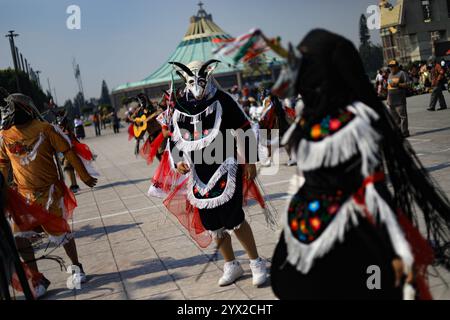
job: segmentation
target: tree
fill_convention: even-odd
[[[368,46],[371,44],[370,41],[370,35],[369,30],[367,26],[367,20],[364,14],[362,14],[360,18],[359,27],[360,46]]]
[[[38,109],[42,112],[46,110],[48,105],[49,100],[46,95],[39,87],[36,82],[30,80],[27,74],[21,71],[18,73],[21,91],[21,92],[31,98]],[[9,93],[16,93],[17,91],[15,76],[15,71],[9,68],[5,70],[0,70],[0,86],[5,88]]]
[[[370,35],[369,30],[367,26],[367,20],[365,15],[361,15],[359,22],[359,33],[360,41],[359,52],[366,71],[371,78],[374,77],[378,70],[383,64],[383,51],[381,46],[372,44],[370,40]]]
[[[101,95],[99,100],[99,104],[102,105],[111,105],[111,103],[108,86],[107,85],[104,79],[102,82]]]

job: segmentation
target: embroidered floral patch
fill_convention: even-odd
[[[344,201],[342,192],[338,192],[334,195],[323,195],[315,199],[308,199],[299,193],[294,197],[290,204],[288,212],[288,219],[290,228],[293,235],[296,238],[302,243],[309,244],[313,242],[324,232],[327,227],[333,220],[338,212]]]
[[[321,122],[312,125],[306,124],[305,118],[300,120],[300,125],[308,134],[310,138],[314,141],[321,140],[335,133],[344,127],[352,120],[355,118],[355,115],[351,112],[347,110],[342,112],[338,116],[334,117],[328,116],[324,118]]]
[[[200,199],[213,199],[218,197],[222,195],[226,188],[228,182],[227,179],[228,174],[225,174],[216,184],[211,190],[203,195],[200,193],[199,189],[195,186],[193,187],[193,191],[195,198]]]

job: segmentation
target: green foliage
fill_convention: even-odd
[[[128,102],[128,98],[126,96],[122,96],[120,99],[121,103],[122,106],[127,104]]]
[[[382,47],[378,45],[369,44],[368,46],[361,46],[359,52],[364,65],[366,71],[371,78],[375,76],[377,72],[383,65],[383,54]]]
[[[359,34],[361,46],[366,46],[370,45],[370,35],[369,30],[367,26],[367,20],[364,14],[362,14],[360,18],[359,27]]]
[[[101,95],[99,100],[99,104],[102,105],[111,105],[111,101],[108,87],[104,79],[102,82],[101,93]]]
[[[370,78],[374,77],[379,69],[383,66],[383,50],[381,46],[372,44],[370,40],[370,35],[369,30],[367,26],[367,20],[365,15],[361,15],[359,23],[359,31],[360,43],[359,52],[366,71]]]
[[[40,89],[36,83],[28,78],[27,74],[23,72],[19,72],[19,80],[21,91],[24,94],[32,98],[36,106],[41,112],[45,110],[47,103],[49,100],[45,93]],[[9,68],[5,70],[0,70],[0,86],[5,88],[9,93],[17,93],[17,88],[16,84],[15,71]]]

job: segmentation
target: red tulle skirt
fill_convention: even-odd
[[[199,210],[191,205],[187,198],[187,184],[188,178],[187,178],[171,192],[163,202],[168,211],[173,214],[188,232],[192,238],[200,247],[205,248],[211,244],[212,240],[210,233],[206,230],[202,224],[199,213]],[[254,181],[250,181],[243,176],[243,206],[247,205],[249,200],[255,200],[264,210],[266,207],[264,198],[259,188]]]
[[[406,238],[410,245],[414,259],[415,282],[417,290],[417,295],[419,300],[432,300],[432,296],[429,287],[427,279],[427,270],[434,260],[434,253],[428,242],[423,237],[420,232],[409,220],[402,212],[398,212],[398,221],[404,233]]]
[[[135,138],[134,132],[134,128],[133,124],[130,124],[128,128],[128,140],[130,141],[134,138]]]
[[[203,226],[200,219],[199,210],[191,205],[188,200],[186,194],[187,187],[186,186],[188,178],[186,178],[184,182],[177,186],[173,192],[164,200],[164,204],[168,210],[170,212],[176,217],[183,227],[185,227],[192,238],[201,248],[206,248],[212,243],[212,238],[208,231]]]
[[[179,185],[182,175],[177,172],[172,166],[169,159],[170,155],[168,151],[165,151],[162,156],[160,163],[156,170],[151,182],[152,182],[152,186],[168,194],[171,190]]]
[[[70,227],[64,217],[59,217],[45,210],[41,205],[34,203],[27,203],[27,200],[15,190],[8,187],[7,192],[8,201],[7,199],[6,212],[9,214],[20,231],[24,232],[28,231],[32,231],[42,226],[49,234],[62,234],[71,232]],[[70,216],[73,212],[74,206],[76,206],[76,200],[73,204],[74,197],[69,194],[64,197],[64,202],[71,210],[67,211]]]
[[[92,153],[90,149],[87,145],[76,140],[73,140],[72,143],[74,152],[79,156],[84,159],[88,161],[93,161],[94,159],[93,153]]]
[[[148,165],[152,164],[154,160],[158,153],[159,148],[160,148],[164,141],[164,137],[162,133],[161,133],[152,141],[149,140],[151,139],[147,139],[147,140],[141,149],[140,152],[141,157],[145,159],[146,160]]]

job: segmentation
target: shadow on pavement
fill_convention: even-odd
[[[149,178],[142,178],[144,179],[128,180],[115,182],[104,185],[99,186],[94,189],[95,191],[112,188],[114,187],[123,186],[133,185],[137,184],[141,182],[149,181]]]
[[[95,227],[93,228],[88,225],[87,226],[83,226],[82,228],[75,231],[75,238],[82,238],[87,237],[94,236],[94,240],[97,240],[107,233],[110,234],[119,232],[133,228],[135,228],[140,224],[133,223],[132,224],[120,225],[109,226],[105,228],[106,227]]]
[[[441,128],[430,130],[418,132],[412,135],[411,137],[415,137],[428,134],[436,133],[450,130],[450,127],[444,127],[446,128]]]

